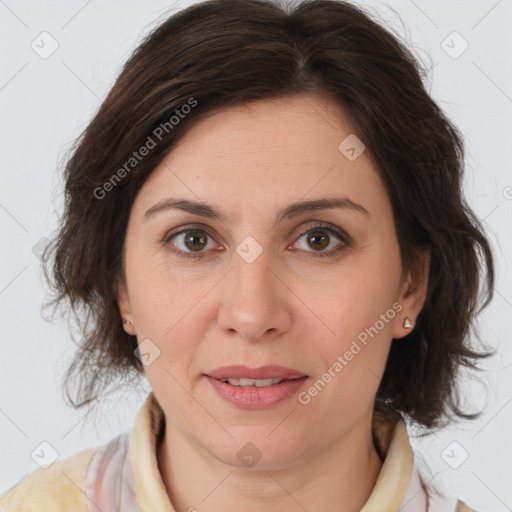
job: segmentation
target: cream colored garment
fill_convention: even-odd
[[[123,433],[104,445],[84,451],[66,459],[56,462],[46,469],[39,469],[26,477],[23,481],[0,496],[0,512],[13,512],[174,512],[159,471],[156,456],[156,440],[163,421],[163,412],[152,392],[139,411],[132,431]],[[405,424],[400,417],[381,422],[374,420],[374,426],[381,446],[385,449],[386,457],[372,493],[361,512],[472,512],[463,504],[453,499],[428,497],[430,503],[427,510],[427,496],[415,463]]]

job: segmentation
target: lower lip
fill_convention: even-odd
[[[220,396],[227,401],[243,409],[264,409],[274,405],[297,392],[308,377],[306,376],[298,379],[290,380],[285,380],[278,384],[265,387],[247,387],[235,386],[211,377],[205,376]]]

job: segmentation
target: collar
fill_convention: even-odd
[[[132,431],[120,435],[98,449],[93,456],[87,472],[86,484],[88,503],[101,509],[122,510],[126,512],[150,512],[157,510],[164,512],[175,512],[168,496],[158,468],[156,445],[163,431],[164,421],[164,414],[152,391],[139,410]],[[382,467],[373,490],[361,512],[417,512],[427,508],[427,497],[416,467],[405,424],[401,416],[381,404],[377,404],[374,412],[372,426],[375,441],[384,459]]]
[[[415,504],[413,508],[406,493],[413,483],[415,488],[419,477],[414,462],[414,457],[404,420],[398,413],[381,403],[377,403],[373,414],[372,427],[375,441],[379,450],[383,454],[384,461],[373,490],[361,512],[378,512],[384,510],[391,512],[399,511],[404,512],[425,510],[426,503],[420,508]],[[421,499],[423,493],[418,495]]]
[[[169,498],[159,470],[156,452],[156,445],[164,420],[164,413],[156,399],[153,391],[151,391],[138,413],[130,435],[130,459],[133,467],[138,504],[141,512],[152,512],[156,510],[163,512],[175,512]]]

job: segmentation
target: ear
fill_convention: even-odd
[[[132,335],[136,335],[135,329],[129,296],[126,284],[124,279],[117,279],[115,286],[115,293],[120,314],[120,320],[123,324],[123,328],[128,334]]]
[[[426,298],[428,287],[430,263],[430,251],[422,250],[418,252],[418,261],[409,272],[400,289],[398,301],[402,306],[393,329],[393,338],[401,338],[409,334],[414,327],[416,320],[424,305]],[[412,325],[412,329],[404,327],[404,322],[407,317]]]

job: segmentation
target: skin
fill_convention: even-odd
[[[140,341],[150,338],[161,354],[144,370],[165,416],[166,428],[162,443],[156,447],[161,475],[176,512],[188,511],[191,507],[212,512],[241,509],[247,511],[358,511],[368,499],[382,466],[371,437],[372,407],[393,338],[403,338],[410,330],[402,326],[407,316],[413,324],[425,301],[428,261],[426,256],[420,273],[403,275],[391,204],[367,150],[352,162],[337,148],[354,131],[341,107],[329,98],[312,93],[259,101],[227,109],[204,120],[191,129],[150,175],[133,203],[124,246],[125,283],[117,289],[121,316],[132,322],[124,327]],[[203,374],[223,365],[242,364],[253,367],[274,363],[296,369],[309,376],[302,390],[307,390],[350,346],[357,335],[375,323],[396,302],[403,307],[333,379],[305,406],[293,396],[265,410],[243,410],[221,399]],[[370,215],[349,209],[327,209],[274,223],[276,212],[290,203],[331,196],[344,197],[361,204]],[[156,203],[170,197],[206,202],[224,212],[226,221],[212,220],[171,208],[144,219],[144,213]],[[170,250],[194,254],[194,247],[182,233],[164,245],[159,239],[190,223],[207,232],[199,245],[200,257],[187,259]],[[323,228],[326,245],[300,234],[317,222],[328,223],[346,232],[353,241],[348,245]],[[263,253],[249,264],[235,250],[249,236],[255,238]],[[261,452],[261,458],[253,467],[245,467],[236,454],[249,441]],[[333,256],[315,257],[320,251]]]

